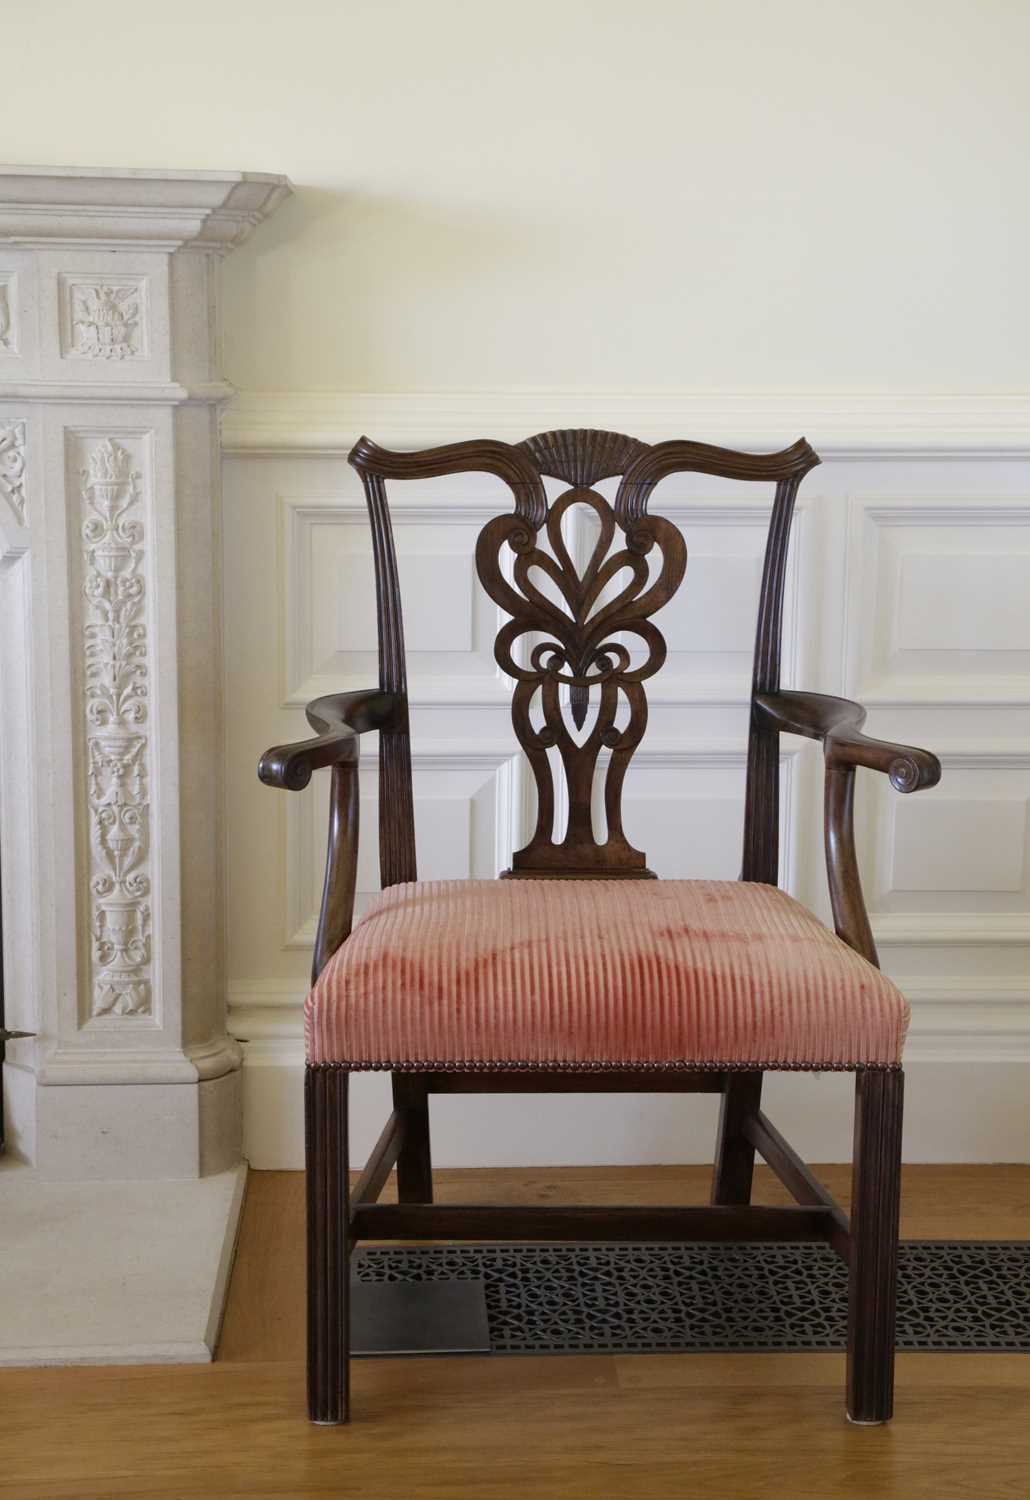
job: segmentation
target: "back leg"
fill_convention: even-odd
[[[763,1074],[759,1072],[727,1073],[722,1100],[710,1202],[715,1205],[745,1205],[751,1202],[755,1149],[743,1134],[744,1122],[760,1108]]]
[[[432,1203],[433,1197],[429,1125],[428,1093],[424,1080],[417,1074],[393,1073],[392,1078],[394,1108],[403,1111],[405,1116],[404,1144],[397,1159],[397,1181],[399,1201],[405,1203]]]

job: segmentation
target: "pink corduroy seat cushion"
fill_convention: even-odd
[[[583,880],[498,880],[407,883],[385,890],[327,965],[306,1002],[305,1030],[307,1061],[366,1068],[446,1070],[519,1066],[575,1068],[670,1066],[839,1069],[898,1065],[908,1022],[908,1005],[893,984],[784,892],[764,884],[721,881]]]

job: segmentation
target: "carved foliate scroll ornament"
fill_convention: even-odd
[[[92,1016],[144,1016],[152,1011],[148,755],[149,666],[147,632],[142,477],[128,448],[105,437],[88,448],[86,467],[81,471],[83,566],[83,592],[85,600],[83,683],[86,726],[86,785],[90,840]]]
[[[0,423],[0,494],[5,500],[18,524],[24,526],[27,522],[25,479],[26,455],[26,424],[23,419],[7,423]]]
[[[551,504],[544,525],[549,551],[538,545],[539,530],[520,512],[499,516],[486,524],[477,541],[476,565],[484,590],[511,618],[498,634],[494,652],[501,669],[514,679],[513,725],[534,773],[538,803],[537,827],[529,844],[514,855],[512,874],[646,874],[644,854],[629,845],[622,828],[621,797],[625,773],[646,726],[647,706],[643,683],[660,669],[666,657],[666,641],[650,618],[673,596],[685,573],[687,551],[681,532],[667,520],[644,514],[625,520],[593,489],[575,486]],[[563,517],[575,505],[587,506],[597,519],[600,534],[581,574],[571,557],[562,534]],[[568,786],[569,822],[562,842],[554,842],[555,786],[549,754],[557,749]],[[590,800],[601,750],[611,752],[603,783],[607,836],[603,845],[594,839]],[[563,688],[575,728],[582,731],[593,700],[598,706],[590,730],[582,739],[574,735],[563,711]],[[509,583],[503,564],[505,548],[515,555]],[[561,603],[538,586],[546,577]],[[658,566],[652,567],[650,554],[657,548]],[[532,713],[542,716],[541,727],[534,727]]]
[[[12,293],[16,284],[13,273],[0,274],[0,354],[18,354],[18,343],[15,325],[15,311]]]

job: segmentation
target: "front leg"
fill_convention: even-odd
[[[307,1244],[307,1362],[309,1419],[316,1424],[337,1425],[349,1421],[349,1250],[348,1072],[341,1068],[324,1065],[308,1065],[305,1077]]]
[[[851,1229],[847,1371],[847,1415],[856,1424],[873,1425],[888,1422],[893,1414],[897,1263],[898,1254],[904,1074],[900,1069],[868,1070],[857,1073]]]

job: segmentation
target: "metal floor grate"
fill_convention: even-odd
[[[363,1248],[354,1256],[354,1279],[359,1283],[438,1281],[484,1283],[491,1353],[517,1353],[838,1350],[846,1345],[847,1271],[838,1258],[823,1244],[533,1244]],[[931,1351],[1030,1351],[1030,1242],[923,1242],[902,1244],[899,1276],[898,1349]]]

